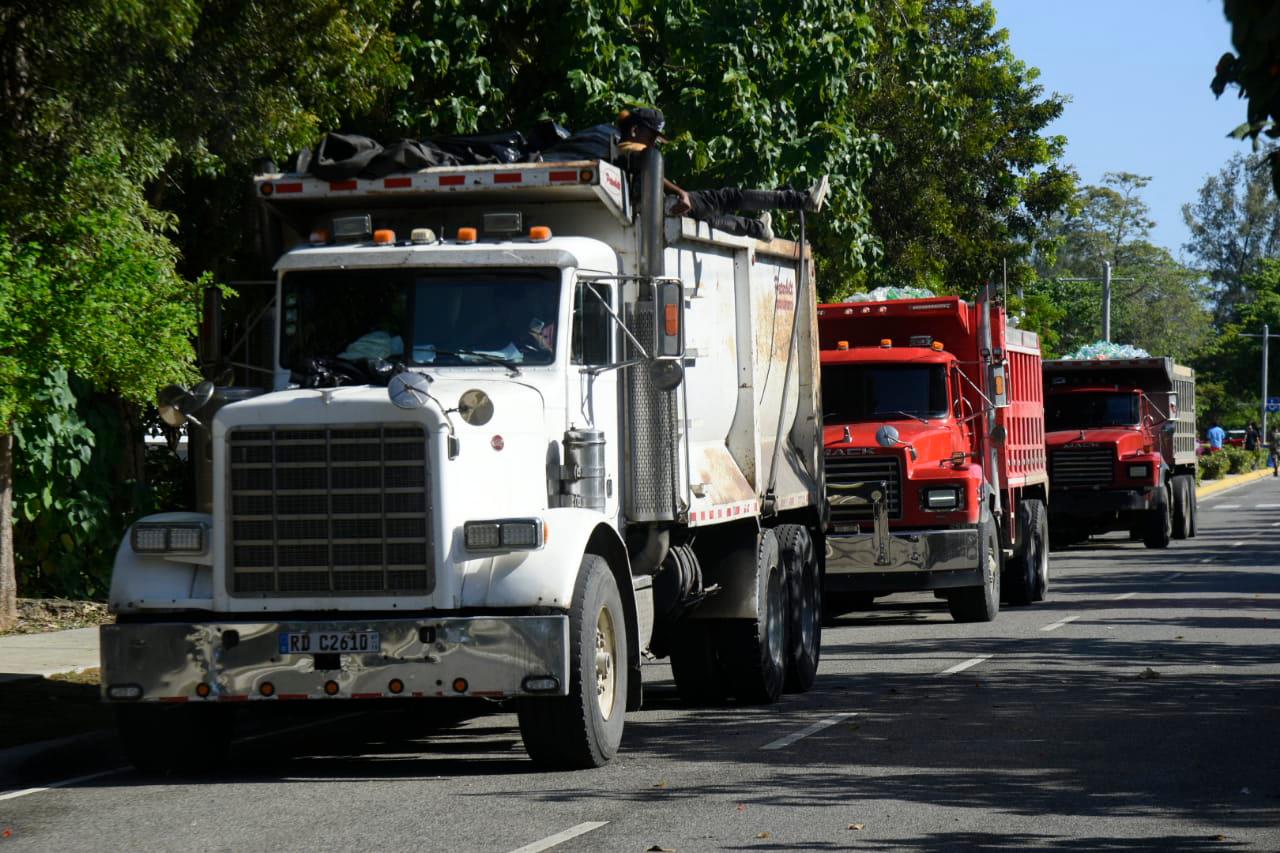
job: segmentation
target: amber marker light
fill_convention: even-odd
[[[459,677],[452,682],[452,687],[455,692],[460,693],[465,693],[468,688],[468,683],[466,679]]]
[[[404,691],[404,683],[399,678],[393,678],[388,684],[388,689],[390,693],[398,695]]]
[[[837,342],[837,350],[843,351],[847,351],[849,348],[849,342],[846,340],[842,340]]]
[[[456,233],[456,240],[460,243],[473,243],[477,242],[478,236],[477,228],[472,227],[460,227]]]
[[[943,342],[936,340],[932,342],[931,347],[934,351],[941,352],[944,348]]]
[[[259,692],[261,696],[269,698],[275,694],[275,688],[273,683],[269,682],[262,682],[259,686]]]
[[[373,241],[375,245],[389,245],[394,244],[396,237],[395,232],[390,229],[379,229],[374,231],[373,236]]]
[[[211,689],[209,684],[202,682],[196,686],[195,691],[196,695],[200,698],[206,698],[210,695]]]
[[[888,338],[884,338],[886,339],[881,339],[880,344],[881,348],[890,348],[892,345],[892,340]]]
[[[528,237],[531,242],[545,242],[550,240],[552,236],[551,228],[545,226],[534,226],[529,229]]]
[[[334,696],[339,692],[339,686],[337,682],[333,680],[325,681],[324,688],[325,695]]]

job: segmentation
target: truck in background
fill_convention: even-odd
[[[1003,594],[1012,604],[1043,600],[1049,581],[1047,516],[1048,480],[1044,456],[1039,343],[1036,335],[1009,326],[1002,306],[993,302],[987,286],[973,305],[955,296],[819,305],[826,482],[830,513],[826,552],[825,592],[828,615],[869,606],[874,597],[900,591],[935,590],[958,622],[989,621],[997,615]]]
[[[1175,364],[1169,357],[1105,360],[1045,360],[1046,447],[1050,458],[1051,484],[1050,523],[1054,544],[1065,546],[1108,531],[1125,530],[1151,548],[1166,548],[1172,539],[1192,538],[1196,531],[1196,468],[1195,375],[1191,368]]]
[[[625,711],[640,708],[642,655],[669,656],[683,697],[768,702],[812,686],[819,660],[823,491],[814,287],[807,249],[782,239],[763,244],[662,215],[662,158],[650,148],[632,199],[627,175],[606,161],[450,167],[332,182],[295,174],[260,174],[255,188],[290,247],[276,261],[275,297],[261,321],[276,331],[255,388],[170,387],[162,393],[161,412],[171,424],[189,423],[200,486],[195,511],[163,513],[136,522],[117,554],[109,598],[117,623],[101,628],[103,699],[118,706],[123,745],[138,766],[198,768],[227,749],[236,710],[267,702],[332,702],[336,714],[354,700],[419,701],[480,696],[516,710],[526,751],[540,766],[598,767],[620,747]]]

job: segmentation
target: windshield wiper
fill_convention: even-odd
[[[909,412],[901,410],[896,410],[888,413],[889,414],[894,414],[903,415],[924,424],[928,424],[929,420]]]
[[[433,349],[432,352],[436,355],[451,356],[461,358],[474,357],[488,363],[504,367],[511,371],[513,376],[520,376],[520,370],[517,364],[510,360],[488,353],[465,349],[450,350],[442,349]]]

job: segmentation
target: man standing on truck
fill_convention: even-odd
[[[668,195],[673,197],[667,204],[667,213],[676,216],[688,215],[726,233],[767,241],[774,239],[771,210],[818,212],[824,207],[829,193],[829,176],[823,175],[806,191],[789,189],[767,190],[730,188],[696,191],[687,191],[664,178],[664,186]],[[663,135],[665,120],[661,110],[633,107],[621,111],[617,121],[621,139],[619,150],[626,156],[642,153],[647,147],[667,141]],[[760,212],[760,218],[742,217],[735,211]]]

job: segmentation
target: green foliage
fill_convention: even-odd
[[[1276,59],[1280,54],[1280,15],[1275,4],[1256,0],[1224,0],[1224,11],[1232,26],[1232,41],[1238,55],[1224,54],[1218,61],[1210,88],[1220,97],[1228,84],[1238,85],[1241,96],[1247,98],[1246,120],[1229,134],[1241,138],[1252,138],[1257,147],[1260,133],[1272,138],[1280,134],[1280,76],[1276,72]],[[1273,147],[1268,153],[1272,168],[1273,186],[1280,195],[1280,158]]]
[[[69,379],[65,368],[54,368],[41,377],[24,420],[15,425],[16,451],[14,505],[18,581],[25,594],[101,598],[107,593],[113,554],[132,512],[147,496],[137,483],[117,479],[124,436],[114,410],[94,400],[87,384]]]

